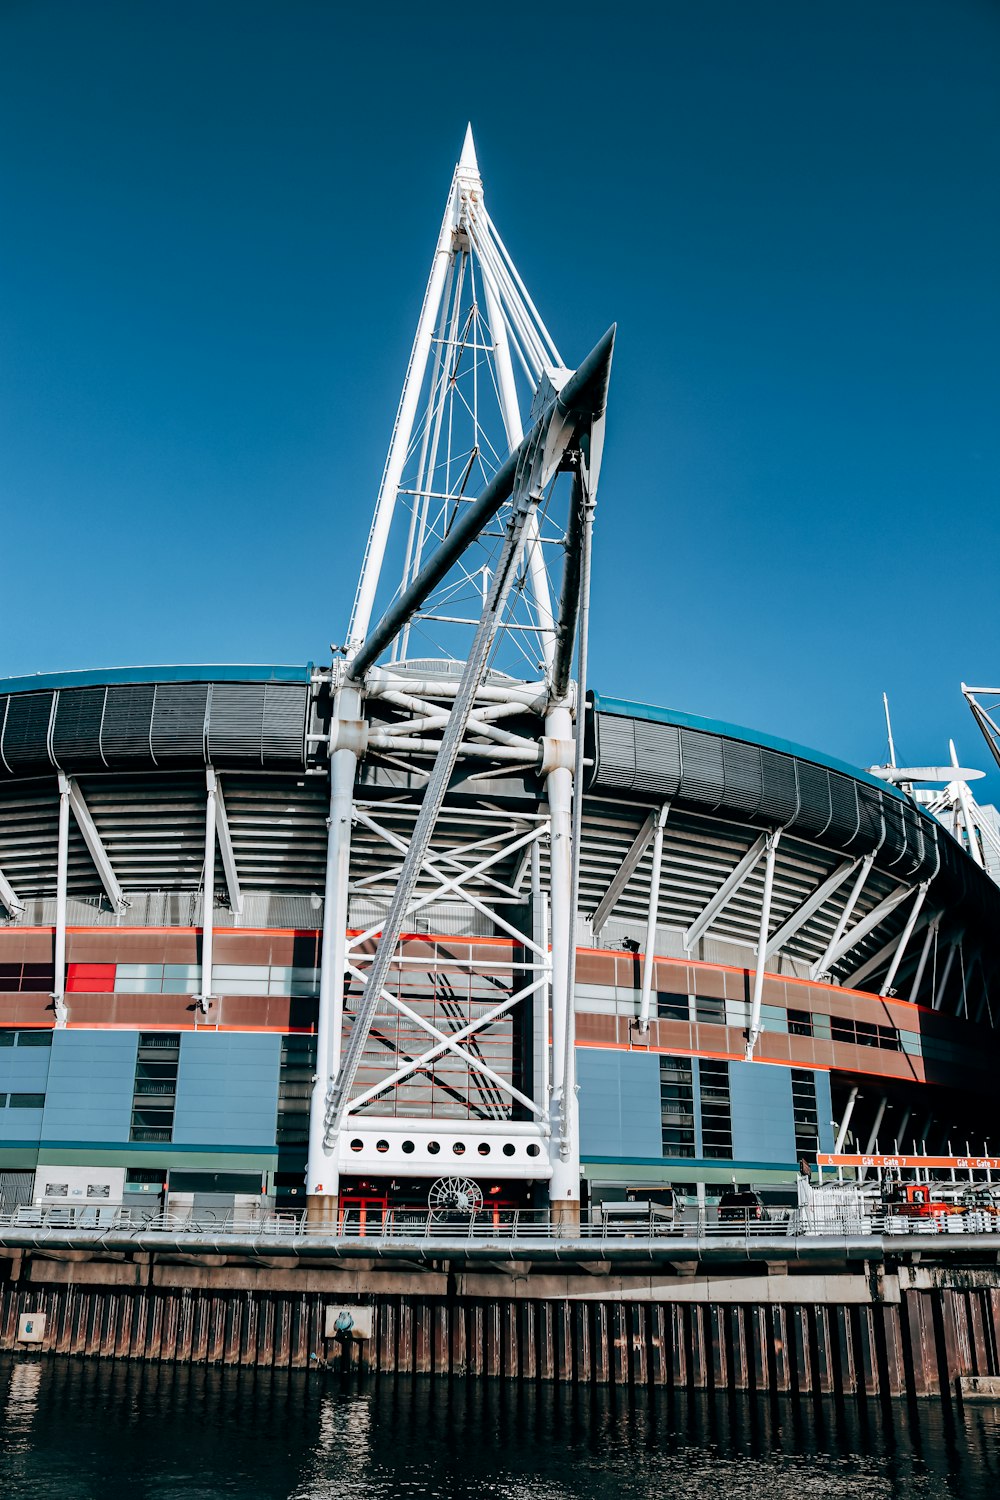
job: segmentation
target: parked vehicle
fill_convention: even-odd
[[[748,1224],[767,1220],[771,1217],[759,1194],[751,1190],[734,1187],[725,1189],[721,1195],[718,1207],[718,1218],[720,1223]]]
[[[885,1184],[883,1191],[883,1205],[886,1213],[903,1218],[934,1218],[961,1211],[955,1203],[934,1196],[932,1184],[895,1181]]]

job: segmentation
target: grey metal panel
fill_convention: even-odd
[[[901,804],[902,815],[901,822],[903,849],[896,867],[899,872],[917,879],[933,871],[935,863],[933,852],[928,850],[922,831],[925,822],[917,808]]]
[[[636,757],[635,746],[635,726],[638,721],[619,716],[601,714],[596,716],[597,774],[601,786],[629,790],[634,786]]]
[[[258,683],[219,683],[213,685],[209,722],[208,741],[209,758],[214,765],[260,765],[262,761],[262,736],[265,702],[265,685]]]
[[[79,689],[60,689],[51,736],[52,752],[57,765],[66,772],[105,768],[100,746],[101,728],[107,690],[104,686]]]
[[[832,809],[830,793],[830,773],[824,768],[802,761],[796,761],[796,773],[799,790],[799,808],[796,827],[819,837],[825,834],[830,824]]]
[[[828,837],[840,847],[849,847],[857,836],[860,820],[857,791],[857,784],[841,774],[832,771],[828,773],[831,804],[831,818],[827,831]]]
[[[10,695],[3,731],[2,760],[13,775],[37,775],[53,768],[48,751],[48,735],[53,699],[52,691]]]
[[[153,765],[150,738],[155,688],[152,684],[135,685],[112,685],[108,686],[101,735],[101,749],[103,757],[109,768],[137,764],[144,768]]]
[[[270,683],[265,684],[263,726],[261,744],[261,758],[265,766],[292,764],[304,765],[306,757],[306,736],[309,704],[309,690],[307,685]]]
[[[724,779],[722,741],[717,737],[697,731],[681,729],[681,749],[683,765],[678,794],[682,799],[700,803],[706,807],[717,808],[724,803]]]
[[[680,732],[675,726],[637,721],[634,727],[635,769],[632,785],[635,790],[651,792],[660,801],[669,799],[677,792],[682,772],[682,761],[680,743]]]
[[[760,746],[728,740],[723,740],[724,801],[727,808],[737,809],[755,817],[760,811],[763,792],[763,775]]]
[[[156,684],[150,737],[153,756],[158,765],[203,764],[205,757],[205,721],[210,685],[203,683],[182,683],[178,684]]]
[[[906,827],[903,804],[895,799],[883,799],[883,815],[885,822],[886,834],[879,858],[879,863],[882,867],[895,869],[904,862],[907,851]]]
[[[858,784],[857,789],[859,820],[856,849],[867,853],[877,848],[882,837],[883,829],[882,807],[885,799],[879,791],[863,784]]]
[[[762,747],[761,752],[762,786],[760,809],[761,816],[777,826],[785,826],[795,823],[799,808],[798,786],[795,771],[795,763],[791,757]]]

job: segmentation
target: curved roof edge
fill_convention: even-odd
[[[725,738],[759,745],[838,772],[873,786],[885,793],[905,802],[911,802],[898,788],[849,763],[789,740],[738,725],[667,708],[604,696],[590,691],[595,711],[619,716],[669,724],[710,733]]]
[[[310,682],[314,666],[311,662],[304,665],[226,664],[191,664],[121,667],[39,674],[0,679],[0,694],[42,691],[114,684],[133,684],[167,682]]]

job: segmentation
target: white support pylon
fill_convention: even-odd
[[[349,661],[368,633],[401,498],[412,508],[401,571],[403,588],[420,565],[436,523],[428,517],[438,507],[437,533],[447,528],[450,514],[479,487],[479,479],[520,443],[524,430],[511,345],[514,340],[521,366],[533,386],[545,370],[566,374],[554,345],[511,265],[488,216],[472,132],[469,125],[447,199],[377,499],[349,626],[347,653]],[[537,518],[531,517],[525,539],[524,568],[541,660],[548,671],[554,655],[552,598]],[[395,659],[407,655],[409,625],[396,646]],[[487,414],[495,416],[491,437]],[[469,380],[468,394],[463,394],[462,380]]]
[[[340,1070],[347,949],[348,898],[354,792],[358,761],[364,742],[360,695],[355,686],[344,684],[335,693],[331,745],[331,785],[317,1033],[317,1064],[311,1099],[306,1186],[309,1221],[327,1225],[336,1223],[339,1192],[339,1167],[336,1144],[327,1144],[325,1124],[327,1098]]]
[[[575,372],[566,369],[488,216],[470,129],[452,181],[369,534],[342,665],[332,671],[331,786],[316,1072],[311,1100],[307,1194],[310,1221],[336,1226],[347,1117],[360,1133],[374,1103],[391,1141],[403,1126],[390,1100],[419,1071],[434,1085],[436,1059],[464,1064],[486,1117],[480,1127],[533,1133],[528,1181],[549,1181],[553,1220],[567,1225],[579,1220],[580,1172],[573,994],[577,866],[574,855],[583,767],[580,690],[570,681],[577,627],[581,679],[585,677],[590,542],[614,335],[610,328]],[[401,938],[415,912],[440,898],[463,901],[523,949],[506,999],[447,1034],[403,990],[409,957]],[[546,797],[513,839],[454,840],[454,815],[446,800],[456,774],[472,797],[492,776],[540,776]],[[533,996],[551,1000],[539,1031],[552,1036],[551,1073],[547,1047],[527,1095],[475,1051],[474,1032]],[[353,873],[359,904],[369,898],[364,852],[372,836],[386,839],[401,856],[381,918],[358,936],[346,934],[353,826],[361,863]],[[497,862],[532,844],[532,933],[512,921],[504,902],[517,897],[522,875],[502,875]],[[411,775],[416,797],[392,826],[377,814],[380,766]],[[430,1038],[420,1055],[389,1054],[379,1067],[385,1007]],[[549,832],[549,945],[531,935],[546,907],[537,844]],[[446,640],[431,642],[443,660],[408,660],[409,631],[422,636],[443,626]],[[390,558],[401,557],[401,583],[373,614]],[[360,985],[347,1038],[343,1036],[347,974]],[[358,798],[358,765],[370,757],[374,797]],[[573,475],[568,524],[558,513],[561,473]],[[564,572],[556,619],[547,559]],[[530,421],[522,419],[515,354],[531,400]],[[496,818],[486,799],[467,806],[469,819]],[[402,508],[411,512],[405,533],[392,524]],[[471,629],[466,645],[455,646],[455,626]],[[422,1176],[425,1166],[400,1157],[400,1164]],[[385,1163],[395,1146],[382,1142]],[[391,651],[391,669],[377,665]]]

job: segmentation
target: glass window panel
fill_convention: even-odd
[[[658,992],[656,997],[657,1015],[661,1018],[688,1021],[690,1017],[690,1002],[687,994]]]
[[[17,1045],[22,1048],[27,1047],[52,1047],[52,1031],[48,1029],[33,1029],[17,1032]]]

